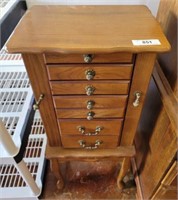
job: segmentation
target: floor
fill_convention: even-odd
[[[102,162],[92,162],[88,163],[84,162],[72,162],[65,164],[61,164],[61,170],[64,176],[65,173],[65,188],[61,191],[57,189],[56,184],[56,180],[54,176],[50,170],[49,163],[48,163],[44,181],[44,187],[40,199],[70,200],[81,199],[85,199],[89,200],[94,199],[136,199],[135,194],[136,192],[135,185],[133,182],[129,185],[127,183],[128,188],[121,191],[117,188],[116,181],[117,174],[119,170],[119,164],[113,161],[113,162],[104,161]]]

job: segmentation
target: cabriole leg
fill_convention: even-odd
[[[64,181],[61,173],[60,166],[58,160],[59,159],[52,158],[54,159],[50,159],[50,166],[51,170],[57,179],[57,187],[60,191],[61,190],[64,188]]]
[[[124,188],[124,184],[123,179],[129,171],[130,169],[130,158],[124,158],[124,160],[123,160],[119,174],[117,178],[117,182],[118,188],[122,190]]]

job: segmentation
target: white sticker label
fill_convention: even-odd
[[[133,45],[136,46],[142,46],[140,45],[144,46],[145,44],[145,46],[152,45],[161,45],[160,41],[157,39],[149,39],[147,40],[132,40]]]

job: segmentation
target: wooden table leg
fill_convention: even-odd
[[[124,186],[123,179],[126,175],[130,169],[130,165],[131,167],[130,162],[130,158],[124,158],[124,160],[123,160],[119,174],[117,178],[117,182],[118,188],[122,190]]]
[[[58,160],[58,159],[53,158],[51,159],[50,160],[50,166],[51,170],[57,179],[57,187],[60,191],[61,190],[64,188],[64,183],[60,168],[60,166]]]

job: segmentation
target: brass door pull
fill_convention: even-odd
[[[92,111],[90,112],[88,112],[87,115],[87,120],[92,120],[94,117],[95,113]]]
[[[95,104],[95,102],[91,100],[90,99],[87,103],[87,109],[89,109],[90,110],[91,108],[92,110]]]
[[[39,109],[39,106],[44,97],[44,94],[40,94],[39,98],[33,106],[33,108],[35,111]]]
[[[83,55],[83,56],[85,64],[86,63],[91,63],[93,58],[93,55],[91,54],[87,54]]]
[[[78,131],[82,133],[82,135],[92,136],[97,135],[101,132],[102,129],[103,131],[104,127],[98,126],[96,127],[95,132],[91,133],[86,133],[85,131],[85,127],[84,126],[81,126],[77,127]]]
[[[134,96],[135,94],[135,99],[133,103],[134,108],[135,107],[138,107],[140,102],[141,94],[141,92],[135,92]]]
[[[104,142],[100,140],[96,140],[94,144],[93,145],[91,144],[92,145],[87,145],[85,140],[79,140],[78,142],[82,148],[90,150],[96,149]]]
[[[86,79],[88,80],[92,80],[93,79],[95,75],[95,71],[91,69],[89,69],[85,71]]]
[[[85,87],[86,94],[89,96],[93,94],[95,90],[95,87],[91,86],[93,85],[89,85]]]

